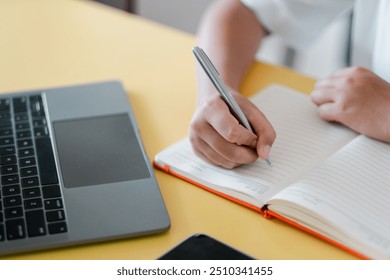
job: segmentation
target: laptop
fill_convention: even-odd
[[[0,95],[0,255],[10,254],[77,244],[152,234],[166,231],[170,225],[170,220],[151,165],[143,147],[136,121],[126,94],[119,81],[105,82]]]

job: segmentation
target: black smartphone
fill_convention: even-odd
[[[252,260],[255,259],[223,243],[207,235],[203,234],[196,234],[191,236],[160,257],[159,260]]]

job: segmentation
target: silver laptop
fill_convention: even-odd
[[[100,83],[0,95],[0,174],[1,178],[0,203],[0,255],[15,253],[82,243],[131,237],[161,232],[169,229],[170,221],[150,163],[142,145],[136,121],[126,95],[120,83],[113,81]]]

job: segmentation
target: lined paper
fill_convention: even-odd
[[[358,240],[363,240],[374,250],[385,252],[384,256],[390,257],[390,145],[364,136],[359,136],[296,183],[284,189],[275,199],[293,201],[322,216],[335,227],[343,229]],[[367,244],[359,250],[366,251]]]
[[[246,165],[239,168],[240,173],[249,176],[260,177],[267,181],[272,185],[283,187],[293,182],[299,178],[311,168],[319,163],[357,136],[357,134],[343,126],[335,124],[331,124],[320,119],[315,106],[308,96],[288,88],[277,85],[273,85],[251,99],[260,109],[266,116],[273,126],[277,134],[276,140],[272,148],[270,157],[273,164],[273,168],[268,168],[261,159],[251,165]]]

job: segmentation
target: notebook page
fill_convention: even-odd
[[[259,177],[266,181],[278,191],[282,188],[296,181],[311,169],[356,137],[358,134],[343,126],[323,121],[318,115],[316,107],[311,101],[309,96],[279,85],[273,85],[250,99],[262,110],[273,126],[277,134],[276,140],[272,148],[270,157],[272,161],[273,167],[269,168],[261,159],[252,164],[243,166],[236,169],[243,175],[249,177]]]
[[[273,85],[250,99],[262,110],[273,125],[277,134],[277,138],[272,148],[271,157],[273,167],[268,166],[264,160],[260,159],[254,163],[230,170],[225,169],[208,164],[197,157],[193,152],[187,139],[163,151],[156,156],[156,161],[172,166],[196,181],[201,181],[207,185],[221,186],[239,193],[248,194],[263,203],[289,184],[295,181],[308,171],[358,135],[342,126],[328,123],[321,120],[316,111],[316,107],[310,100],[309,96],[294,91],[288,88],[278,85]]]
[[[323,216],[331,225],[344,230],[357,240],[365,241],[374,250],[382,252],[381,258],[385,257],[390,258],[390,145],[364,136],[359,136],[337,153],[328,159],[298,182],[284,189],[275,199],[292,201],[310,209],[313,213]],[[363,246],[359,251],[364,251],[367,246]]]

